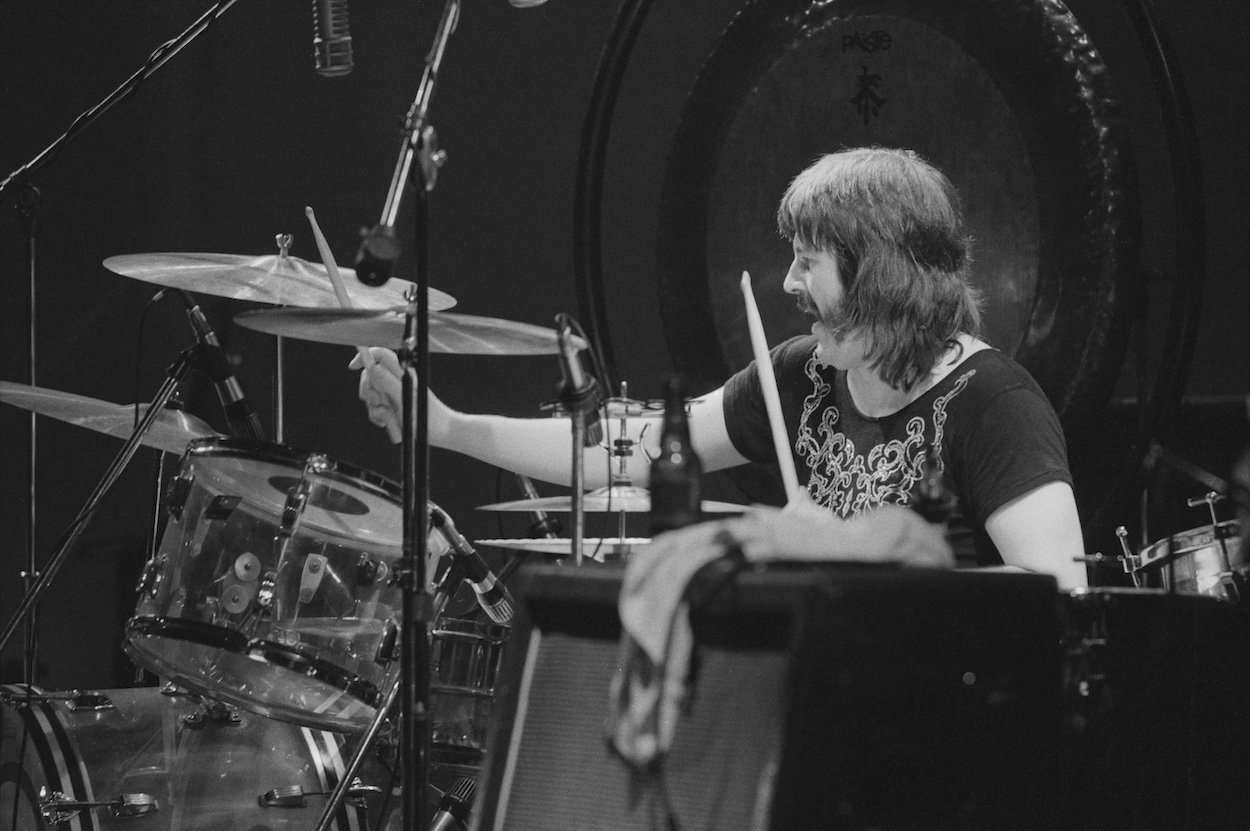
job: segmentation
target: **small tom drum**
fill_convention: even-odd
[[[1152,543],[1131,559],[1127,568],[1138,588],[1159,588],[1181,594],[1203,595],[1234,602],[1238,600],[1241,586],[1250,575],[1250,566],[1242,549],[1237,520],[1229,520],[1220,523],[1191,529]]]
[[[390,657],[401,614],[401,589],[390,580],[402,556],[402,498],[396,484],[318,454],[305,454],[283,446],[226,439],[205,439],[190,444],[167,498],[168,523],[159,548],[141,576],[136,612],[126,626],[124,648],[136,663],[195,692],[267,716],[322,729],[353,731],[367,727],[398,669]],[[444,537],[431,533],[427,560],[434,563],[449,550]]]

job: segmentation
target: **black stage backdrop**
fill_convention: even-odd
[[[351,9],[356,68],[347,78],[324,79],[313,70],[311,9],[305,1],[240,2],[129,98],[108,112],[33,178],[40,189],[36,265],[37,385],[118,403],[149,399],[190,334],[177,303],[167,299],[150,310],[139,348],[144,306],[157,287],[111,273],[100,264],[107,256],[153,252],[274,253],[274,234],[294,233],[294,256],[318,259],[302,208],[312,205],[341,264],[351,260],[360,227],[376,223],[398,152],[398,126],[413,97],[442,5],[378,0]],[[555,0],[531,10],[480,0],[466,4],[447,53],[430,118],[449,157],[431,200],[431,285],[458,298],[458,311],[550,326],[556,312],[578,313],[573,263],[574,187],[580,136],[598,63],[619,6],[606,0]],[[1194,100],[1209,224],[1205,302],[1176,449],[1220,475],[1243,444],[1250,311],[1244,195],[1250,187],[1249,134],[1240,93],[1247,66],[1240,40],[1250,27],[1246,5],[1226,0],[1196,4],[1167,2],[1154,6]],[[609,148],[603,209],[605,286],[617,369],[635,398],[656,396],[671,365],[662,333],[655,278],[656,214],[665,161],[687,92],[739,5],[735,0],[673,0],[653,4],[625,78]],[[184,1],[9,3],[1,2],[0,174],[29,160],[210,6]],[[126,686],[135,672],[121,652],[121,625],[130,614],[153,513],[155,453],[145,449],[110,494],[40,608],[41,683],[52,688]],[[1169,279],[1176,277],[1173,186],[1157,99],[1135,35],[1118,2],[1082,0],[1070,5],[1106,59],[1123,96],[1141,181],[1143,222],[1142,263],[1154,273],[1143,351],[1129,353],[1116,394],[1134,396],[1140,364],[1148,377],[1168,318]],[[399,455],[364,417],[347,364],[351,348],[287,341],[286,442],[395,478]],[[121,442],[43,418],[39,421],[35,550],[41,562],[92,489]],[[454,407],[529,416],[554,395],[560,372],[554,358],[495,358],[434,355],[431,384]],[[7,621],[20,597],[28,528],[29,418],[18,409],[0,406],[0,613]],[[471,537],[523,536],[527,517],[476,512],[475,506],[522,495],[515,480],[481,464],[435,450],[431,456],[431,495]],[[29,282],[22,234],[9,195],[0,209],[0,379],[28,383]],[[273,339],[230,324],[232,316],[256,305],[202,295],[205,311],[238,364],[238,377],[267,426],[273,417]],[[210,386],[196,379],[186,407],[221,430],[225,427]],[[20,680],[17,642],[6,649],[0,679]],[[716,498],[741,498],[718,476],[709,489]],[[1108,483],[1080,482],[1084,506]],[[1089,547],[1113,551],[1114,539],[1099,531]],[[399,276],[412,276],[410,244]],[[411,223],[408,209],[398,223],[407,240]]]

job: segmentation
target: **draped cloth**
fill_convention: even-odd
[[[742,518],[702,523],[656,536],[650,545],[635,551],[627,565],[618,602],[622,631],[618,668],[610,685],[607,733],[614,750],[634,769],[646,770],[657,766],[670,748],[680,715],[689,697],[691,664],[695,641],[690,624],[687,591],[695,574],[717,560],[752,563],[772,561],[825,562],[892,562],[910,566],[950,567],[954,561],[941,527],[931,525],[909,510],[888,505],[849,521],[807,504],[796,510],[754,509]]]

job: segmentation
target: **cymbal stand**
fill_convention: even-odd
[[[181,353],[169,369],[166,380],[148,406],[138,424],[108,468],[80,511],[63,534],[43,569],[33,581],[12,617],[0,634],[0,650],[6,645],[19,624],[34,607],[56,576],[68,555],[84,531],[103,498],[120,477],[140,446],[144,437],[195,363],[194,357],[202,353],[203,346],[198,344]]]
[[[399,253],[394,229],[404,190],[410,183],[415,194],[415,285],[407,294],[403,346],[397,353],[402,369],[403,555],[398,577],[402,592],[399,695],[400,743],[399,767],[405,779],[401,808],[401,830],[414,831],[425,814],[430,736],[429,694],[430,632],[435,603],[427,589],[426,561],[429,531],[429,444],[428,427],[429,355],[428,193],[434,188],[437,171],[445,159],[427,119],[445,49],[460,17],[460,0],[446,0],[416,95],[406,116],[400,152],[379,224],[365,234],[356,261],[358,278],[370,285],[382,285],[389,277]],[[341,782],[326,805],[330,808],[346,789]],[[326,828],[331,812],[325,811],[318,828]],[[363,744],[356,752],[363,756],[369,745]]]
[[[610,476],[610,493],[619,488],[627,489],[633,486],[628,470],[628,463],[633,454],[635,443],[642,449],[642,440],[649,426],[645,421],[636,441],[628,438],[629,404],[627,381],[620,381],[620,397],[623,404],[619,421],[619,437],[612,441],[611,455],[618,459],[617,471]],[[623,507],[618,513],[617,539],[622,541],[626,538],[627,528],[627,512]]]
[[[275,339],[274,424],[275,442],[280,445],[285,443],[285,351],[284,338],[279,334]],[[275,236],[275,241],[279,249],[279,255],[282,260],[286,260],[289,256],[289,249],[293,241],[293,235],[288,233],[280,233]]]
[[[36,239],[38,226],[36,213],[41,197],[40,189],[28,182],[17,199],[16,210],[24,238],[29,287],[28,328],[28,377],[31,387],[37,386],[37,316]],[[33,410],[29,415],[28,512],[27,517],[26,563],[21,575],[24,591],[29,592],[32,584],[38,575],[38,564],[36,556],[37,504],[37,415]],[[24,636],[23,661],[23,679],[29,688],[37,685],[38,623],[38,610],[32,609],[28,619]]]

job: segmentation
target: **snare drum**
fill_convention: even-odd
[[[493,712],[495,686],[502,659],[502,648],[509,631],[507,627],[454,618],[438,620],[432,630],[430,703],[432,722],[432,758],[448,766],[460,765],[468,772],[476,771],[484,755]]]
[[[209,438],[191,443],[167,497],[168,522],[159,549],[141,576],[136,612],[126,626],[124,649],[136,663],[191,690],[260,714],[320,729],[348,731],[367,727],[397,670],[388,647],[399,626],[402,590],[389,579],[402,556],[402,498],[396,484],[318,454],[305,454],[280,445]],[[427,560],[433,563],[449,550],[442,535],[430,534]]]
[[[1239,588],[1236,583],[1250,577],[1250,564],[1241,548],[1238,521],[1228,520],[1212,526],[1204,526],[1179,533],[1151,544],[1130,560],[1129,570],[1136,586],[1144,588],[1162,588],[1182,594],[1204,595],[1234,602],[1239,599]]]
[[[304,728],[250,714],[235,714],[237,720],[187,719],[204,712],[185,697],[170,698],[154,688],[108,690],[96,694],[27,692],[26,687],[3,686],[0,714],[0,827],[23,831],[48,828],[58,820],[40,817],[41,788],[62,807],[73,801],[124,804],[121,816],[106,806],[74,812],[60,827],[76,831],[123,829],[130,831],[292,831],[314,827],[350,756],[337,733]],[[378,791],[354,805],[350,797],[328,826],[336,831],[362,831],[379,825],[391,784],[380,763],[366,763],[359,777]],[[277,803],[269,791],[277,791],[287,797]]]

